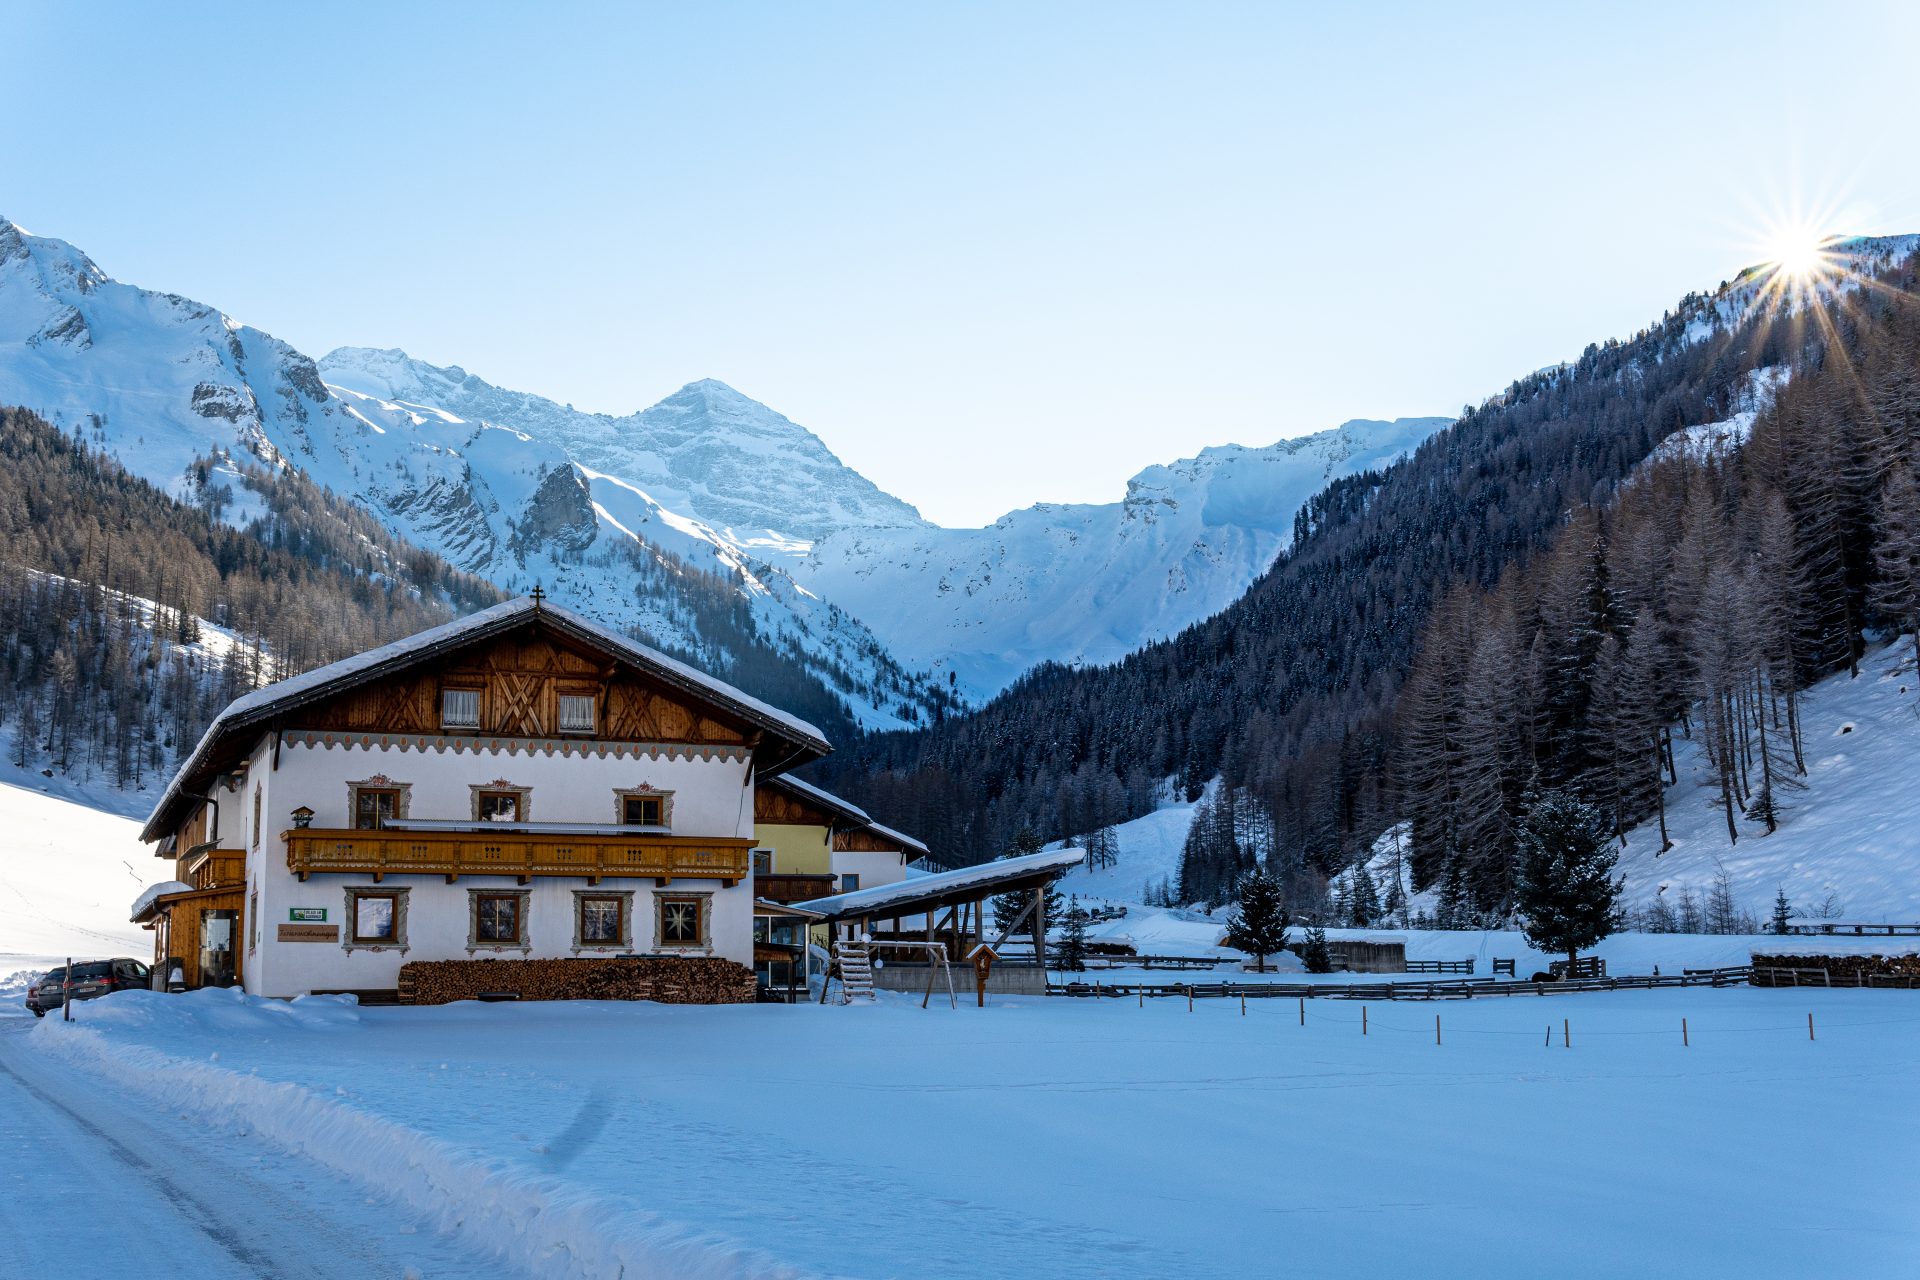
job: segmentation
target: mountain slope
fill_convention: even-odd
[[[1093,816],[1108,824],[1137,816],[1143,781],[1175,774],[1190,795],[1215,774],[1249,791],[1274,824],[1274,846],[1290,866],[1337,872],[1398,818],[1391,767],[1399,692],[1435,604],[1454,586],[1488,587],[1551,544],[1573,508],[1605,500],[1665,438],[1684,428],[1727,421],[1748,406],[1754,371],[1815,358],[1836,322],[1843,332],[1857,317],[1759,305],[1771,287],[1763,273],[1750,273],[1710,293],[1692,294],[1640,335],[1589,347],[1576,362],[1522,377],[1383,474],[1340,479],[1309,501],[1298,542],[1229,609],[1109,667],[1035,670],[977,713],[914,735],[883,735],[818,767],[819,776],[894,825],[919,831],[959,862],[994,856],[1025,826],[1054,835],[1063,788],[1125,795],[1125,807]],[[1899,272],[1917,242],[1903,238],[1850,242],[1833,252],[1863,276]],[[1908,275],[1850,295],[1872,299],[1909,288]]]
[[[264,486],[288,468],[362,505],[397,536],[511,592],[538,583],[607,622],[644,631],[651,640],[760,687],[754,691],[789,702],[814,700],[811,683],[830,686],[842,708],[811,708],[824,725],[909,724],[943,703],[944,693],[900,667],[864,627],[694,522],[667,511],[637,486],[596,479],[557,445],[508,426],[326,386],[314,361],[268,334],[236,323],[207,305],[113,281],[79,250],[0,221],[0,403],[27,406],[177,496],[194,497],[208,458],[229,453],[265,464]],[[239,494],[225,518],[244,526],[261,508]],[[893,500],[866,495],[883,516],[904,519]],[[682,464],[694,469],[701,445],[683,442]]]
[[[585,468],[622,478],[667,508],[707,524],[743,547],[816,539],[840,529],[923,526],[916,510],[841,463],[815,435],[764,405],[713,379],[691,383],[647,410],[621,417],[580,411],[536,395],[496,387],[458,367],[436,367],[397,351],[340,347],[319,361],[323,378],[336,386],[413,406],[430,406],[466,419],[508,425],[562,451]]]
[[[792,570],[800,582],[863,618],[894,652],[913,665],[956,671],[961,687],[979,695],[996,693],[1038,662],[1105,664],[1230,606],[1290,543],[1300,506],[1334,479],[1388,466],[1451,420],[1409,417],[1392,422],[1352,421],[1332,430],[1257,448],[1233,445],[1206,449],[1199,456],[1144,470],[1131,480],[1124,500],[1108,504],[1044,504],[1011,513],[983,529],[883,528],[835,533],[817,543]]]

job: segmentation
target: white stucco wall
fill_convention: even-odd
[[[854,851],[837,850],[832,853],[832,870],[838,886],[840,876],[850,873],[860,875],[859,886],[864,889],[897,882],[906,878],[905,862],[900,854],[888,852]]]
[[[311,807],[316,828],[351,828],[349,783],[380,775],[410,787],[408,818],[469,820],[472,786],[501,782],[532,789],[525,817],[528,821],[608,823],[616,820],[615,791],[646,786],[673,792],[670,823],[673,835],[752,838],[753,795],[746,760],[653,757],[603,758],[525,753],[403,750],[393,746],[283,744],[276,769],[266,738],[250,761],[241,809],[250,823],[253,787],[263,787],[261,840],[248,845],[249,911],[258,892],[258,948],[246,956],[245,985],[255,995],[292,996],[318,989],[386,989],[396,985],[401,964],[413,960],[557,957],[655,950],[656,896],[710,895],[709,947],[671,949],[677,954],[717,955],[752,967],[751,879],[727,889],[719,880],[680,879],[659,890],[651,878],[607,877],[594,887],[581,880],[536,876],[524,887],[512,877],[464,876],[450,886],[442,876],[389,875],[378,886],[368,877],[316,873],[303,883],[286,868],[285,831],[294,807]],[[289,922],[291,908],[322,907],[342,938],[350,937],[347,888],[407,889],[404,949],[349,948],[342,942],[279,942],[277,925]],[[527,948],[469,950],[470,891],[491,887],[527,892]],[[574,891],[631,892],[631,946],[576,952]]]

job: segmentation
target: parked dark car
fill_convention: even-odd
[[[92,961],[74,964],[70,991],[65,992],[75,1001],[97,998],[119,990],[148,989],[151,979],[150,966],[129,958],[117,958],[110,960]],[[62,1007],[63,990],[67,982],[67,969],[63,966],[52,969],[28,992],[25,1003],[37,1017]]]

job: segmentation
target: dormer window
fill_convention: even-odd
[[[443,693],[442,720],[443,728],[478,728],[480,724],[479,703],[479,689],[445,689]]]
[[[592,734],[595,730],[595,697],[588,695],[561,694],[559,698],[559,728],[562,733],[575,734]]]

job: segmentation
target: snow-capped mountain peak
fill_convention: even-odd
[[[464,418],[509,425],[563,451],[585,467],[634,483],[664,506],[748,543],[773,534],[782,542],[809,541],[843,529],[913,527],[925,524],[914,507],[884,492],[839,460],[814,433],[717,379],[690,382],[645,411],[618,416],[586,411],[537,395],[498,387],[456,366],[438,367],[391,349],[341,348],[323,358],[320,369],[330,383],[404,404],[433,406]]]

